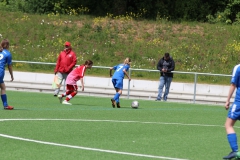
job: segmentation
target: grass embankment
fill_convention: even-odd
[[[1,16],[0,35],[1,39],[6,38],[10,40],[11,44],[11,50],[14,60],[20,60],[55,63],[59,53],[63,48],[64,41],[70,41],[78,58],[78,64],[82,63],[87,59],[92,59],[95,66],[111,66],[122,62],[125,57],[131,57],[133,61],[132,68],[141,69],[156,69],[156,64],[165,52],[169,52],[175,60],[176,66],[176,71],[197,72],[223,74],[231,74],[233,66],[237,64],[239,60],[240,43],[239,26],[234,26],[219,24],[211,24],[192,22],[173,23],[164,19],[159,19],[155,21],[143,20],[135,20],[130,16],[126,16],[112,17],[110,14],[105,17],[93,17],[85,15],[74,16],[66,15],[35,15],[20,13],[0,11]],[[48,65],[43,65],[15,63],[14,66],[15,70],[53,72],[54,66]],[[198,82],[205,83],[224,84],[229,83],[229,77],[209,76],[198,76]],[[158,79],[159,74],[155,72],[141,72],[134,71],[131,78],[146,79]],[[175,74],[174,81],[193,82],[193,75],[183,74]],[[106,69],[93,69],[89,74],[108,76]]]

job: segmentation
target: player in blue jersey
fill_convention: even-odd
[[[239,158],[240,152],[238,152],[238,149],[237,136],[233,127],[236,121],[239,120],[240,120],[240,85],[240,64],[239,64],[234,67],[231,80],[231,83],[227,99],[225,105],[225,109],[228,110],[229,108],[228,115],[225,124],[226,134],[227,132],[227,138],[232,151],[226,156],[222,158],[225,159]],[[235,90],[236,89],[237,89],[234,101],[230,108],[229,109],[230,102],[230,100]]]
[[[8,105],[6,91],[6,87],[4,81],[3,81],[5,73],[5,65],[7,64],[9,72],[11,76],[11,81],[13,81],[14,80],[12,68],[12,56],[10,52],[8,51],[9,47],[9,41],[5,39],[1,42],[0,51],[0,82],[1,94],[1,98],[3,105],[4,109],[9,110],[15,109],[13,107]]]
[[[125,74],[128,78],[130,82],[131,80],[127,72],[129,70],[130,66],[131,60],[130,58],[126,58],[124,61],[124,63],[120,64],[110,68],[110,78],[111,76],[112,78],[112,82],[114,87],[116,91],[116,93],[112,99],[111,98],[112,106],[114,109],[117,104],[117,108],[120,108],[120,101],[119,99],[122,93],[123,87],[123,81]],[[116,70],[115,71],[113,75],[113,77],[112,74],[112,70]]]

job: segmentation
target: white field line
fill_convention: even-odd
[[[127,121],[111,120],[99,120],[83,119],[0,119],[0,121],[78,121],[95,122],[110,122],[127,123],[137,123],[150,124],[154,124],[171,125],[176,125],[189,126],[193,126],[210,127],[224,127],[223,125],[221,126],[222,125],[217,125],[201,124],[191,124],[179,123],[175,123],[159,122],[149,122],[133,121]],[[233,128],[240,128],[240,127],[236,126]]]
[[[94,148],[83,147],[81,146],[77,146],[62,144],[55,143],[49,142],[41,141],[30,139],[23,138],[19,137],[11,136],[3,134],[0,134],[1,138],[2,137],[13,139],[24,141],[32,142],[37,143],[49,145],[64,147],[73,148],[77,149],[88,150],[102,152],[117,154],[126,155],[141,157],[154,158],[158,159],[175,160],[186,160],[188,159],[183,159],[167,157],[157,156],[151,155],[139,154],[127,152],[123,152],[111,150],[106,150]]]
[[[90,150],[94,151],[110,153],[117,154],[128,155],[141,157],[154,158],[158,159],[175,160],[186,160],[184,159],[175,158],[158,156],[151,155],[139,154],[126,152],[122,152],[110,150],[105,150],[101,149],[84,147],[80,146],[75,146],[71,145],[61,144],[49,142],[41,141],[30,139],[23,138],[19,137],[11,136],[3,134],[0,134],[1,137],[9,138],[19,140],[37,143],[49,145],[59,146],[64,147],[80,149],[85,150]],[[215,125],[197,124],[193,124],[175,123],[155,122],[150,122],[132,121],[127,121],[109,120],[99,120],[81,119],[0,119],[0,121],[76,121],[95,122],[109,122],[128,123],[134,123],[153,124],[172,125],[192,126],[213,127],[223,127],[225,126]],[[240,127],[234,127],[236,128],[240,128]]]

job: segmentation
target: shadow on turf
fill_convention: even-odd
[[[13,110],[9,110],[3,109],[2,110],[10,111],[19,110],[30,110],[28,109],[24,109],[14,108]]]
[[[96,107],[104,107],[102,106],[91,105],[85,104],[75,104],[77,103],[70,105],[72,106],[83,106]],[[121,106],[121,108],[116,108],[118,107],[113,108],[112,106],[109,106],[109,108],[116,109],[130,109],[134,110],[138,109],[142,109],[143,108],[138,108],[126,107],[122,106],[124,107]]]

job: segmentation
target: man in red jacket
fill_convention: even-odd
[[[57,96],[59,94],[61,85],[64,79],[66,82],[66,78],[68,75],[73,69],[77,62],[77,58],[75,53],[72,50],[70,42],[65,42],[65,49],[59,54],[56,65],[54,72],[57,77],[58,77],[59,81],[59,83],[58,88],[55,88],[54,96]]]

